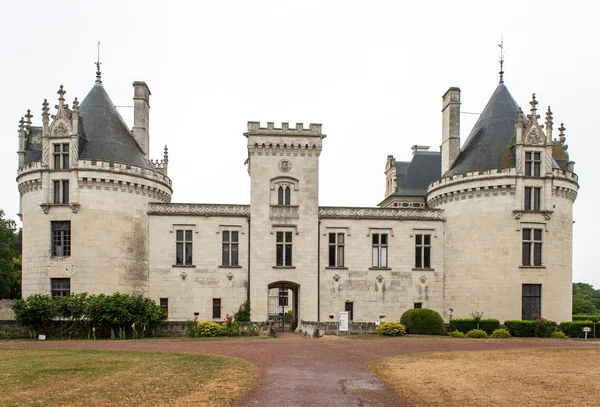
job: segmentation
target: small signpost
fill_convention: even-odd
[[[584,326],[583,331],[585,335],[585,340],[587,340],[588,333],[591,332],[591,328],[589,327],[585,327]]]
[[[46,339],[46,335],[40,334],[38,337],[39,340],[41,341],[45,341]]]
[[[348,330],[348,326],[349,312],[345,311],[346,312],[340,312],[339,321],[339,330],[340,332],[343,331],[347,332]]]

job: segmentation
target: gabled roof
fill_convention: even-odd
[[[490,169],[502,169],[514,167],[514,153],[509,149],[510,141],[516,130],[516,118],[518,106],[510,93],[504,84],[500,82],[465,142],[458,157],[449,171],[443,176],[447,176],[474,171],[484,171]]]
[[[129,129],[105,90],[101,83],[96,82],[92,89],[81,103],[79,110],[84,133],[87,138],[87,142],[80,154],[80,158],[94,161],[99,160],[139,167],[153,170],[154,166],[144,154],[131,134]]]
[[[396,170],[397,190],[391,195],[396,196],[425,196],[427,192],[427,188],[429,184],[441,176],[441,152],[422,151],[416,150],[410,162],[396,162]]]

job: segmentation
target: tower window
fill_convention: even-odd
[[[540,210],[541,192],[541,188],[537,187],[525,187],[525,196],[524,209],[527,210],[536,210],[536,211]]]
[[[51,252],[52,256],[60,257],[71,256],[71,221],[51,221],[52,239],[52,243]]]
[[[53,153],[54,169],[69,169],[69,146],[68,142],[63,144],[53,144]]]
[[[537,317],[541,317],[541,284],[522,284],[522,320],[532,320]]]
[[[278,205],[284,205],[289,206],[291,201],[291,190],[289,186],[279,186],[278,189]]]
[[[292,267],[292,232],[276,232],[276,267]]]
[[[69,204],[69,180],[53,180],[53,204]]]
[[[542,229],[522,229],[522,266],[542,266]]]
[[[51,278],[51,297],[67,296],[70,295],[70,278]]]
[[[525,176],[534,177],[539,177],[541,172],[541,152],[525,152]]]

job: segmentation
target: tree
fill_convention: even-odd
[[[5,214],[3,210],[0,210],[0,299],[5,298],[20,298],[21,294],[21,265],[22,233],[21,229],[17,229],[15,221],[11,219],[5,219]]]
[[[580,314],[584,314],[591,315],[600,314],[600,290],[595,290],[592,285],[585,283],[579,282],[577,283],[573,283],[573,315]]]

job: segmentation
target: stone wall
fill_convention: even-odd
[[[7,299],[1,299],[0,302],[0,321],[13,320],[15,320],[15,315],[12,309],[12,306],[13,300]]]
[[[338,326],[339,328],[338,322],[326,321],[328,322],[301,321],[300,328],[303,335],[313,338],[318,338],[327,335],[341,335],[364,334],[376,334],[376,326],[375,322],[349,322],[348,331],[339,331]]]

